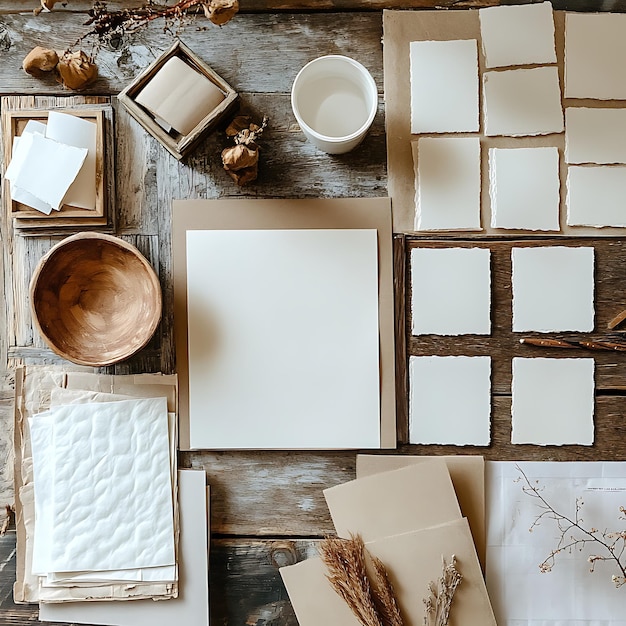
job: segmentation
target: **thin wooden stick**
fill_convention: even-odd
[[[607,325],[607,329],[612,330],[616,328],[618,326],[625,320],[626,320],[626,309],[625,309],[616,316],[609,321]]]
[[[608,340],[565,340],[546,338],[521,338],[520,343],[526,345],[541,347],[563,348],[567,349],[580,348],[594,350],[604,350],[626,352],[626,343],[622,343]]]

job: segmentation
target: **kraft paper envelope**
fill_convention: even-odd
[[[446,463],[440,459],[434,459],[423,463],[358,479],[324,490],[325,496],[338,536],[348,538],[351,534],[360,533],[365,542],[381,538],[409,532],[461,518],[461,513]]]
[[[428,587],[431,582],[436,583],[441,574],[443,557],[449,563],[453,554],[456,558],[456,567],[463,578],[454,596],[450,613],[450,623],[465,626],[495,626],[496,624],[467,521],[464,517],[448,523],[413,532],[373,541],[367,544],[367,550],[382,561],[386,568],[398,602],[405,626],[422,626],[425,613],[423,601],[428,597]],[[359,622],[345,603],[331,586],[326,577],[326,569],[321,559],[312,558],[292,566],[282,568],[280,572],[288,592],[300,626],[319,626],[325,624],[336,626],[359,626]]]
[[[485,493],[485,464],[484,457],[467,455],[434,457],[429,456],[383,455],[357,455],[356,470],[357,479],[427,461],[440,457],[447,465],[463,517],[467,517],[474,539],[479,559],[484,570],[485,566],[486,546]]]
[[[289,229],[376,229],[378,238],[380,370],[380,440],[382,448],[396,448],[396,440],[393,256],[390,200],[386,198],[350,199],[263,200],[242,198],[219,200],[174,200],[172,214],[172,244],[174,291],[174,317],[178,374],[180,382],[179,399],[179,445],[181,450],[190,450],[189,421],[189,396],[187,282],[187,232],[197,230],[266,230]]]
[[[182,625],[209,626],[208,552],[207,523],[209,518],[208,501],[208,490],[205,486],[206,475],[204,471],[190,470],[179,470],[179,498],[181,515],[179,597],[162,603],[147,599],[128,602],[115,602],[40,604],[40,620],[49,621],[122,626],[170,626],[177,623]]]

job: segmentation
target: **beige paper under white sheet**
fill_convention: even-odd
[[[461,517],[461,512],[446,463],[440,459],[433,459],[424,463],[361,478],[324,490],[325,496],[338,537],[348,538],[351,534],[360,533],[366,542],[388,536],[404,533],[453,520]]]
[[[485,503],[485,462],[483,456],[457,455],[449,455],[440,457],[405,455],[380,455],[358,454],[356,461],[356,475],[357,479],[384,472],[403,468],[412,465],[426,462],[435,458],[440,458],[446,463],[460,507],[462,515],[468,519],[478,556],[484,571],[486,544]]]
[[[182,135],[187,135],[212,111],[224,100],[224,93],[204,75],[197,71],[178,56],[173,56],[167,60],[135,98],[137,103],[168,124]]]
[[[450,614],[451,623],[466,626],[496,626],[489,599],[467,521],[464,517],[444,524],[367,543],[367,550],[382,561],[386,568],[406,624],[417,626],[423,624],[425,610],[423,600],[428,597],[428,584],[436,582],[441,574],[442,557],[449,563],[452,555],[456,556],[458,572],[464,577],[455,594]],[[319,626],[325,624],[336,626],[358,626],[359,622],[344,602],[331,586],[326,577],[326,569],[320,558],[312,558],[292,566],[281,568],[280,572],[288,592],[300,626]]]
[[[626,108],[612,109],[605,108],[569,107],[565,109],[565,157],[567,162],[571,164],[582,164],[586,163],[601,164],[609,164],[626,163]]]
[[[179,495],[181,516],[179,597],[162,603],[151,600],[138,600],[131,602],[40,604],[39,619],[45,621],[66,622],[115,626],[209,626],[208,548],[207,527],[208,515],[208,491],[205,487],[206,476],[204,471],[186,469],[179,472]]]

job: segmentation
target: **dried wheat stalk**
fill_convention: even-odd
[[[328,570],[327,578],[335,590],[346,603],[363,626],[404,626],[384,563],[372,556],[375,585],[370,582],[366,566],[366,550],[362,537],[357,535],[348,539],[328,538],[321,542],[319,549],[321,557]]]

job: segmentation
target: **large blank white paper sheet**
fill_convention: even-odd
[[[518,229],[541,231],[558,231],[560,227],[559,220],[560,191],[559,168],[559,156],[557,147],[538,147],[534,148],[490,148],[489,155],[491,213],[491,228]]]
[[[481,185],[480,162],[480,141],[478,137],[424,137],[417,140],[416,185],[416,220],[415,227],[417,231],[438,230],[480,230],[480,189]]]
[[[550,1],[541,3],[517,6],[502,6],[479,9],[479,17],[482,43],[487,68],[521,65],[556,63],[554,20]]]
[[[591,332],[594,326],[594,249],[590,247],[574,247],[554,246],[512,248],[513,332],[555,332],[568,331]]]
[[[414,248],[411,253],[412,332],[416,335],[433,334],[440,335],[489,334],[491,329],[490,311],[491,307],[491,293],[490,250],[478,248]]]
[[[543,135],[562,132],[564,127],[558,71],[556,67],[540,67],[531,69],[521,69],[485,72],[483,76],[483,87],[485,136],[526,136]]]
[[[613,109],[603,108],[599,109],[580,107],[567,107],[565,111],[565,158],[567,163],[574,164],[592,163],[597,164],[609,164],[626,163],[626,109]]]
[[[284,448],[375,448],[380,446],[377,232],[373,230],[313,230],[187,231],[190,442],[192,448]]]
[[[584,502],[581,513],[585,526],[611,530],[623,529],[623,520],[619,519],[619,507],[624,505],[624,493],[626,489],[626,463],[620,462],[486,462],[488,539],[486,576],[488,589],[498,626],[625,626],[623,589],[615,589],[610,577],[616,571],[607,564],[597,563],[594,572],[590,574],[587,558],[597,550],[590,543],[584,551],[564,552],[556,556],[556,562],[551,572],[541,574],[539,566],[556,546],[559,532],[553,520],[545,519],[529,533],[530,528],[542,511],[535,500],[522,492],[523,480],[516,466],[520,466],[533,484],[537,480],[542,496],[558,511],[572,517],[576,516],[576,499],[581,497]]]
[[[449,41],[410,41],[411,122],[411,134],[427,133],[474,132],[479,131],[479,101],[478,52],[476,40],[453,40]]]
[[[568,168],[566,201],[567,209],[567,222],[569,226],[616,227],[626,227],[626,204],[624,200],[626,196],[626,167],[620,166],[599,166],[595,167],[571,166]]]
[[[464,356],[449,356],[445,357],[431,356],[411,356],[409,362],[410,393],[409,412],[409,441],[413,444],[427,444],[472,445],[485,446],[490,444],[491,386],[491,359],[487,356],[472,357]]]
[[[626,15],[615,13],[597,14],[588,14],[568,12],[565,17],[565,98],[583,98],[607,100],[613,99],[620,100],[626,99],[626,65],[623,61],[626,56]]]
[[[512,433],[511,440],[513,444],[564,445],[571,444],[592,445],[594,437],[594,358],[573,359],[569,358],[513,358],[512,408]]]
[[[179,482],[180,523],[179,596],[166,601],[138,600],[123,602],[40,603],[39,619],[43,621],[64,622],[113,626],[171,626],[177,624],[184,626],[209,626],[208,548],[206,475],[204,471],[184,470],[179,472]]]

